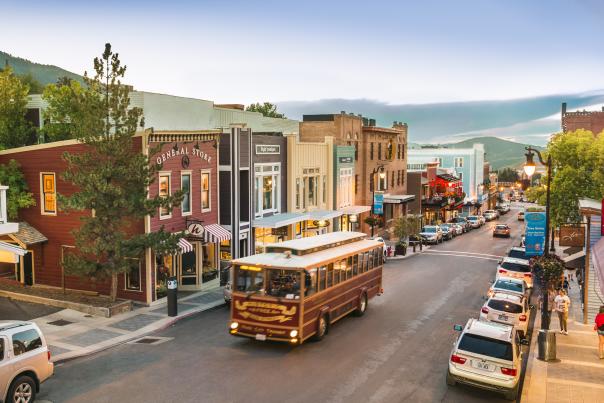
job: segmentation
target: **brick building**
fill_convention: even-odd
[[[370,232],[370,227],[362,221],[368,216],[373,204],[373,191],[384,194],[384,223],[386,227],[394,218],[407,213],[407,203],[415,197],[407,194],[406,170],[407,166],[407,124],[395,121],[392,128],[377,127],[375,120],[364,118],[359,115],[347,114],[343,111],[339,114],[305,115],[300,125],[300,141],[316,142],[321,141],[327,136],[333,137],[335,145],[344,145],[353,146],[355,150],[355,156],[354,197],[356,210],[349,208],[350,212],[357,211],[357,221],[361,231]]]
[[[582,129],[590,131],[595,135],[600,134],[604,129],[604,106],[601,111],[584,111],[567,112],[567,103],[562,103],[561,112],[561,128],[564,133],[575,131],[579,129]]]

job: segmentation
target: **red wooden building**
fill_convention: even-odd
[[[181,289],[196,289],[217,283],[220,270],[218,254],[220,243],[230,239],[230,233],[218,225],[218,141],[220,131],[157,132],[147,130],[134,138],[134,147],[146,154],[156,151],[150,158],[150,163],[161,163],[162,167],[155,181],[149,188],[149,195],[169,194],[182,189],[186,192],[182,204],[173,208],[171,212],[161,211],[135,224],[134,230],[147,233],[163,227],[172,233],[184,233],[180,253],[170,256],[155,256],[152,250],[147,250],[143,256],[133,257],[131,271],[119,277],[118,297],[135,300],[148,304],[164,296],[166,276],[177,276]],[[14,271],[14,279],[28,285],[43,285],[71,289],[95,291],[108,295],[110,286],[108,279],[93,279],[67,275],[62,270],[62,257],[74,249],[73,230],[79,228],[81,216],[90,212],[67,213],[61,210],[57,200],[57,194],[70,195],[77,189],[61,179],[67,163],[61,158],[64,152],[76,153],[85,150],[86,146],[74,140],[68,140],[0,151],[0,164],[6,163],[13,159],[19,162],[29,189],[33,194],[37,205],[19,211],[19,232],[3,237],[5,241],[17,244],[29,252],[13,267],[2,267],[3,273]]]

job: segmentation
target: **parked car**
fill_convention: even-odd
[[[481,225],[484,225],[485,224],[487,220],[485,219],[487,218],[483,216],[485,215],[477,215],[477,216],[479,219],[481,223]]]
[[[524,221],[524,211],[519,211],[517,215],[518,222],[519,221]]]
[[[479,217],[475,215],[471,216],[467,216],[466,218],[470,224],[471,227],[475,229],[478,228],[482,225],[482,223]]]
[[[35,323],[19,321],[5,321],[0,323],[0,400],[7,402],[34,402],[41,384],[54,374],[54,365],[50,360],[51,354],[43,334]]]
[[[443,234],[443,238],[446,240],[450,240],[457,235],[456,234],[455,229],[454,229],[452,224],[442,224],[441,223],[440,228]]]
[[[481,309],[480,319],[514,326],[519,333],[520,338],[525,338],[527,331],[532,305],[530,305],[526,296],[522,295],[501,292],[497,292],[487,300]]]
[[[428,226],[424,226],[421,231],[420,235],[425,243],[432,243],[437,244],[443,242],[443,233],[440,227],[436,225],[430,225]]]
[[[453,223],[461,225],[463,229],[463,232],[467,232],[472,228],[470,224],[466,218],[464,217],[455,217],[448,222]]]
[[[462,225],[455,223],[450,223],[450,224],[454,230],[456,234],[457,235],[461,235],[464,233],[464,229]]]
[[[493,322],[469,319],[465,327],[456,324],[453,329],[462,332],[455,342],[450,356],[446,381],[448,385],[453,386],[460,382],[471,386],[503,393],[506,399],[513,400],[517,399],[522,366],[522,357],[521,344],[529,344],[524,339],[520,339],[514,327]]]
[[[527,261],[523,259],[519,259],[508,257],[504,257],[502,261],[499,264],[497,268],[496,278],[505,277],[510,277],[522,279],[526,282],[528,287],[531,288],[533,287],[533,279],[530,266]]]
[[[529,256],[526,256],[526,251],[525,247],[512,247],[508,252],[508,256],[514,258],[526,260],[528,263],[529,259],[530,261]]]
[[[499,217],[499,213],[495,210],[486,210],[483,214],[486,220],[487,221],[491,221],[495,220]]]
[[[375,237],[369,239],[374,240],[382,243],[383,247],[383,250],[384,258],[386,258],[388,254],[388,248],[386,244],[384,239],[381,237]]]
[[[497,236],[510,238],[511,234],[511,228],[506,224],[496,224],[493,230],[493,237],[497,237]]]
[[[492,297],[496,292],[503,292],[511,294],[515,294],[523,296],[529,296],[529,291],[528,287],[526,283],[523,279],[514,278],[510,277],[501,277],[492,284],[487,293],[488,298]]]

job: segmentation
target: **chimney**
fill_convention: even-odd
[[[374,119],[369,119],[369,126],[375,126],[376,124],[376,120]]]
[[[566,113],[567,107],[567,103],[565,102],[563,102],[561,108],[561,114],[564,116]]]

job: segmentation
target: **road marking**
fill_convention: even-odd
[[[547,379],[547,382],[550,383],[560,384],[572,386],[578,386],[590,388],[604,389],[604,385],[599,383],[584,382],[578,381],[572,381],[564,379],[558,378],[551,378],[551,377]]]
[[[458,251],[452,250],[447,250],[434,249],[430,250],[433,252],[452,253],[465,254],[476,255],[487,256],[501,258],[504,256],[495,255],[491,254],[487,254],[471,252]]]
[[[492,258],[479,256],[467,255],[456,254],[448,253],[434,253],[430,251],[431,252],[423,252],[424,255],[443,256],[450,256],[467,258],[480,259],[484,260],[497,261],[497,262],[501,259],[497,258]]]

